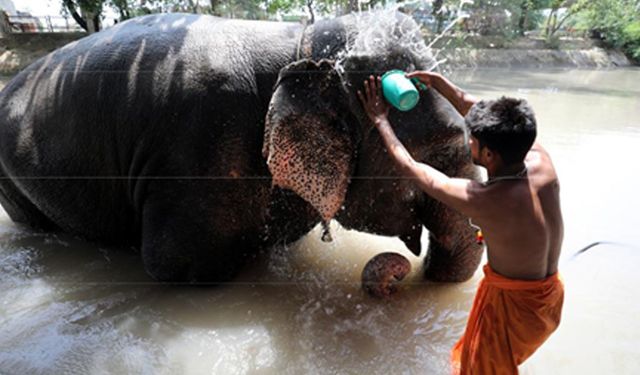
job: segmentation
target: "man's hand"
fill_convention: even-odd
[[[369,79],[364,81],[364,85],[365,95],[359,89],[358,95],[369,118],[376,126],[383,122],[386,122],[389,110],[389,106],[386,102],[382,94],[381,77],[374,78],[374,76],[370,76]]]
[[[417,78],[428,87],[431,87],[444,96],[456,109],[462,116],[466,116],[471,107],[475,104],[477,100],[456,86],[443,76],[437,73],[425,71],[418,71],[406,74],[406,78]]]
[[[443,78],[441,75],[437,73],[426,71],[415,71],[404,75],[409,79],[413,78],[417,78],[421,82],[430,88],[435,84],[433,82]]]

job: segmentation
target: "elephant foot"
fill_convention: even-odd
[[[385,298],[397,292],[398,288],[397,284],[411,271],[411,264],[406,258],[399,254],[390,252],[386,252],[377,255],[368,262],[365,266],[362,273],[362,287],[370,296],[378,298]]]

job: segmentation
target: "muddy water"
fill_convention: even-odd
[[[278,248],[242,272],[235,282],[215,288],[161,285],[151,282],[143,272],[141,262],[134,250],[106,248],[67,236],[40,233],[15,225],[0,210],[0,373],[17,374],[179,374],[237,374],[366,373],[447,374],[448,350],[462,332],[480,274],[462,284],[419,284],[421,260],[410,254],[398,240],[335,229],[333,244],[322,243],[317,230],[289,248]],[[637,229],[640,183],[637,149],[640,145],[640,70],[590,71],[518,71],[486,70],[455,73],[453,80],[483,99],[504,94],[525,97],[532,102],[538,116],[540,139],[552,155],[561,178],[566,231],[561,267],[567,289],[563,321],[558,331],[522,368],[524,374],[633,374],[640,366],[637,347],[640,342],[640,293],[635,286],[640,285],[640,233]],[[360,271],[368,259],[382,250],[399,251],[412,261],[414,271],[404,289],[390,301],[371,300],[359,290]],[[572,260],[574,251],[595,241],[613,241],[596,247]]]

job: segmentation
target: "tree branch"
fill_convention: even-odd
[[[73,18],[85,31],[88,31],[88,27],[86,22],[78,13],[76,9],[76,7],[73,1],[74,0],[63,0],[63,3],[65,7],[66,7]]]
[[[315,21],[315,15],[313,9],[313,4],[314,0],[307,0],[306,3],[308,9],[310,14],[310,24],[313,24]]]
[[[553,34],[559,30],[564,22],[572,15],[574,14],[568,11],[567,10],[567,14],[564,15],[555,25],[552,31],[552,35]]]

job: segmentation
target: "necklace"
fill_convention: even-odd
[[[489,178],[485,183],[484,181],[483,185],[487,186],[499,181],[506,180],[513,180],[520,179],[524,178],[527,174],[527,169],[526,165],[523,169],[515,174],[511,175],[500,176],[492,178]]]

